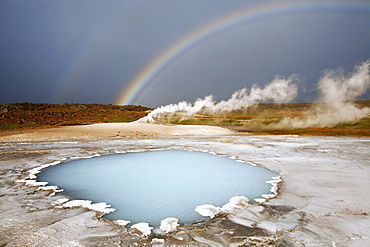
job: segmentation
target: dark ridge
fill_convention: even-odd
[[[70,125],[77,125],[97,123],[118,122],[129,122],[134,121],[146,115],[151,108],[145,107],[138,105],[127,105],[97,104],[87,104],[65,103],[61,104],[39,103],[33,103],[24,102],[18,103],[4,104],[0,105],[0,130],[24,129],[29,128],[52,127]]]

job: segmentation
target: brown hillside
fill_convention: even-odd
[[[55,126],[88,124],[110,122],[129,122],[134,121],[146,115],[149,108],[140,106],[128,105],[122,106],[114,105],[92,104],[70,104],[66,103],[62,104],[21,103],[15,103],[11,104],[0,105],[0,130],[21,129],[28,128],[51,127]]]

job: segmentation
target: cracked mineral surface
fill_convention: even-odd
[[[54,129],[32,131],[0,137],[0,206],[0,246],[7,246],[366,246],[370,245],[370,197],[366,195],[370,184],[370,138],[328,137],[273,136],[242,134],[216,127],[200,126],[174,126],[135,124],[102,124],[87,126],[71,126]],[[141,230],[106,220],[101,217],[105,212],[103,207],[86,203],[67,208],[62,206],[79,198],[69,198],[68,193],[34,182],[32,176],[39,167],[45,167],[50,164],[55,165],[62,161],[108,154],[153,150],[172,149],[211,152],[219,155],[237,158],[267,168],[280,174],[282,181],[278,186],[277,196],[260,203],[250,202],[229,213],[222,212],[207,221],[178,226],[176,230],[166,233],[154,228],[149,234],[144,234]]]

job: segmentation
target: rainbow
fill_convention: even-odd
[[[245,24],[278,16],[297,13],[325,11],[338,12],[345,12],[370,13],[370,3],[361,2],[319,2],[303,1],[299,2],[295,1],[290,2],[282,1],[276,2],[254,7],[239,11],[211,22],[187,35],[175,43],[164,51],[143,69],[125,86],[116,99],[114,103],[120,105],[133,104],[138,97],[142,92],[159,73],[179,56],[190,50],[198,44],[222,32],[241,24]]]

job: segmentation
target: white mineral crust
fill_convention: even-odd
[[[213,206],[215,205],[205,204],[207,205],[202,205],[196,206],[195,211],[199,213],[200,215],[208,217],[213,218],[219,213],[221,212],[221,208],[219,207]]]
[[[160,228],[159,226],[160,230],[161,230],[167,233],[175,231],[179,225],[178,219],[177,218],[169,217],[171,218],[167,218],[161,221]]]
[[[146,236],[150,235],[153,228],[154,227],[150,227],[148,223],[142,222],[140,223],[138,223],[131,226],[131,228],[133,228],[138,230],[143,233],[142,234]]]
[[[119,225],[124,226],[128,225],[131,221],[123,220],[115,220],[114,222]]]
[[[92,201],[86,200],[71,200],[73,201],[69,201],[62,205],[60,206],[56,206],[59,208],[64,208],[81,207],[106,214],[111,213],[109,212],[113,212],[117,209],[111,208],[110,207],[112,206],[104,202],[92,204]]]
[[[230,198],[228,203],[223,206],[222,206],[221,210],[224,212],[230,213],[239,209],[241,209],[247,207],[249,203],[249,199],[247,197],[243,196],[235,196],[231,198]]]

